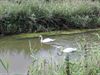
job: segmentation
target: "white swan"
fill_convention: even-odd
[[[74,52],[78,49],[75,48],[66,48],[62,50],[63,53],[67,53]]]
[[[63,46],[57,45],[55,46],[53,47],[55,47],[59,49],[60,49],[60,51],[64,53],[68,53],[73,52],[77,50],[77,48],[73,48],[69,47],[70,48],[64,48]]]
[[[55,41],[55,39],[47,38],[43,39],[43,36],[42,35],[38,36],[41,38],[40,42],[42,43],[46,43],[50,42]]]
[[[60,52],[59,52],[56,54],[60,56],[64,53],[71,53],[76,51],[78,49],[76,48],[65,48],[65,49],[62,47],[58,47],[60,48]]]

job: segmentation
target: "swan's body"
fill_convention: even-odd
[[[59,48],[61,49],[60,52],[59,52],[56,54],[60,56],[64,53],[69,53],[74,52],[78,49],[74,48],[65,48],[65,49],[62,47]]]
[[[61,51],[64,53],[68,53],[73,52],[77,50],[76,48],[66,48]]]
[[[38,36],[42,39],[41,40],[40,39],[41,43],[46,43],[50,42],[55,41],[55,39],[47,38],[45,38],[44,40],[42,35]]]
[[[77,50],[77,48],[65,48],[62,46],[54,46],[59,49],[60,49],[60,51],[64,53],[68,53],[73,52]]]

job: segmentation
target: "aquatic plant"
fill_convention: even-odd
[[[3,68],[4,68],[6,72],[5,75],[7,72],[7,75],[9,75],[9,63],[6,61],[2,59],[0,59],[0,63]]]

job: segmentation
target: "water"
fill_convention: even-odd
[[[29,47],[29,39],[31,42],[32,48],[35,53],[34,52],[34,56],[38,58],[42,57],[49,60],[49,58],[53,57],[52,58],[52,60],[58,63],[59,62],[63,62],[61,61],[65,59],[64,58],[66,54],[65,54],[61,56],[58,55],[59,51],[59,49],[55,48],[56,45],[60,45],[64,47],[64,48],[69,47],[78,47],[77,42],[83,41],[82,40],[82,38],[86,38],[86,39],[88,43],[99,42],[98,39],[98,38],[95,34],[98,32],[91,32],[87,33],[78,34],[68,35],[62,35],[54,36],[50,36],[50,38],[52,38],[56,39],[56,41],[49,44],[42,44],[41,45],[40,40],[39,38],[23,39],[17,39],[13,37],[9,36],[3,37],[0,38],[0,58],[6,60],[7,60],[10,65],[9,70],[10,74],[23,74],[23,75],[27,74],[29,65],[32,63],[32,57],[30,55],[32,54]],[[78,54],[73,53],[73,54],[69,56],[71,56],[70,59],[74,59],[74,58],[78,59],[80,55],[80,52],[79,54],[77,53]],[[1,65],[0,68],[0,73],[1,73],[0,75],[2,75],[7,72],[5,70]]]

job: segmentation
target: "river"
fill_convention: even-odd
[[[78,44],[84,37],[88,43],[99,42],[98,36],[95,35],[98,33],[99,35],[99,31],[97,32],[89,32],[85,33],[77,34],[62,35],[54,36],[47,36],[54,39],[57,39],[53,42],[48,44],[41,44],[40,42],[40,38],[32,38],[28,39],[30,38],[22,39],[18,38],[18,39],[11,37],[13,36],[0,37],[0,58],[7,61],[9,64],[9,73],[12,74],[25,74],[23,75],[27,74],[28,68],[29,66],[32,62],[32,57],[30,56],[32,53],[32,51],[30,51],[29,42],[30,40],[32,48],[32,49],[34,53],[35,57],[42,57],[48,59],[49,59],[49,56],[52,56],[53,57],[53,61],[60,62],[60,61],[63,62],[60,60],[64,60],[64,55],[60,56],[57,53],[59,52],[59,48],[58,50],[55,46],[59,45],[64,47],[65,48],[70,47],[77,48],[78,46],[77,42]],[[4,75],[6,72],[4,68],[3,68],[1,64],[0,69],[0,75]],[[79,57],[80,53],[79,55],[77,54],[76,56],[73,54],[72,58],[77,57]],[[44,38],[46,38],[45,35]]]

